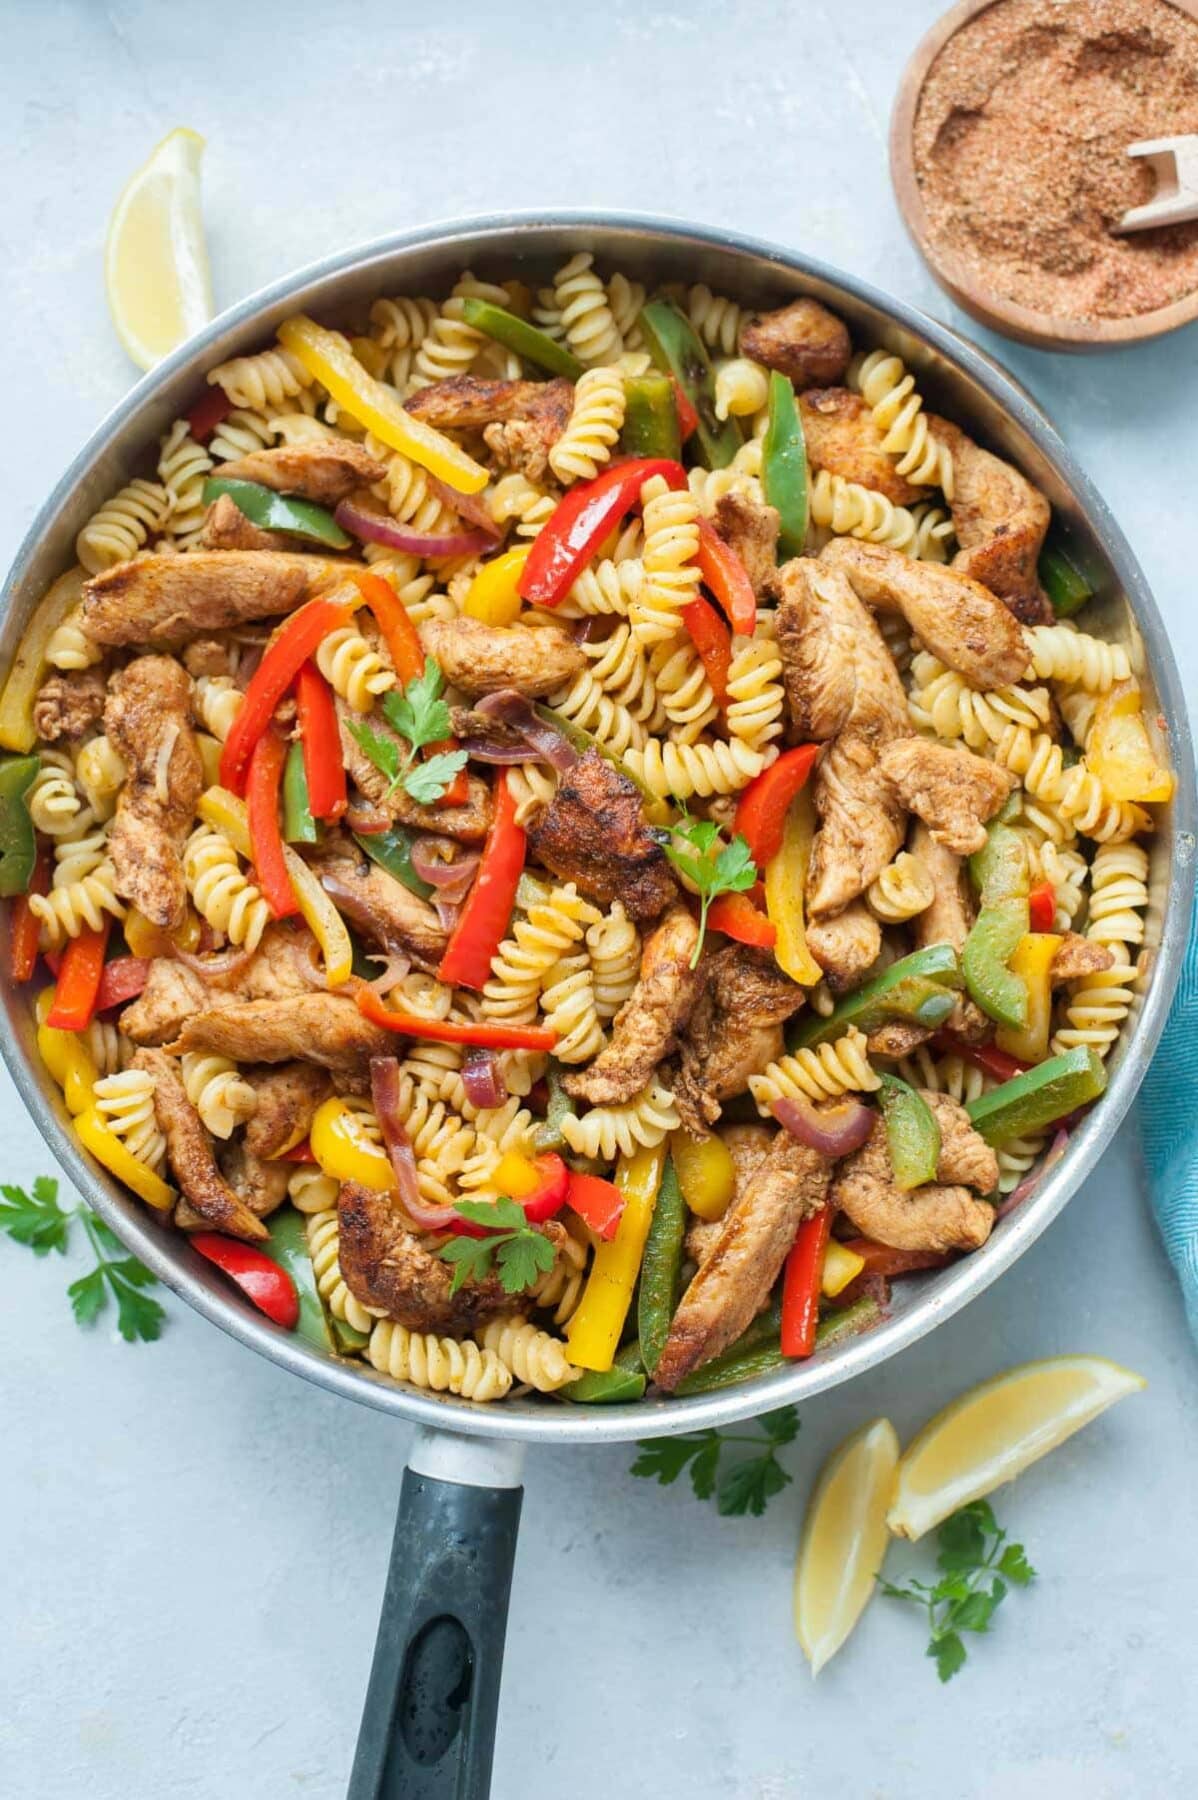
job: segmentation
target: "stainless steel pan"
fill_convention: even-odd
[[[885,1325],[794,1368],[712,1396],[588,1410],[526,1399],[487,1409],[401,1387],[358,1362],[338,1361],[271,1326],[84,1155],[71,1131],[58,1093],[35,1053],[27,996],[6,984],[4,1054],[20,1093],[54,1154],[83,1196],[166,1284],[215,1324],[295,1374],[417,1425],[350,1795],[471,1796],[487,1791],[507,1602],[520,1500],[520,1462],[525,1442],[595,1443],[723,1425],[839,1384],[875,1366],[961,1308],[1007,1269],[1049,1224],[1097,1163],[1126,1113],[1160,1033],[1180,967],[1191,903],[1195,822],[1194,768],[1184,698],[1166,632],[1145,580],[1109,510],[1028,393],[984,354],[949,330],[854,278],[773,246],[664,219],[570,213],[547,218],[507,215],[424,227],[325,259],[242,301],[140,382],[80,452],[35,520],[5,585],[0,623],[0,667],[7,668],[32,609],[54,576],[71,561],[74,536],[93,507],[146,464],[156,437],[195,399],[212,364],[267,343],[280,319],[300,308],[331,320],[382,293],[442,293],[466,265],[485,275],[521,274],[534,285],[580,247],[646,281],[700,281],[750,304],[774,305],[801,292],[816,295],[848,321],[856,341],[891,346],[909,363],[930,403],[1020,465],[1045,493],[1098,591],[1091,616],[1127,646],[1143,685],[1164,719],[1178,790],[1154,846],[1147,954],[1151,965],[1128,1035],[1111,1060],[1111,1086],[1032,1197],[998,1227],[985,1248],[942,1272],[902,1284]]]

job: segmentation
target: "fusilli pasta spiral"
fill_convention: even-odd
[[[899,853],[871,884],[866,895],[868,905],[878,919],[888,924],[899,924],[920,914],[932,904],[936,896],[935,884],[928,870],[916,855],[905,851]]]
[[[625,394],[623,380],[617,369],[599,366],[586,371],[576,384],[572,412],[565,430],[549,451],[549,465],[556,478],[564,484],[579,480],[592,480],[599,468],[608,461],[619,438],[625,411]]]
[[[718,362],[715,366],[715,412],[720,420],[754,414],[767,404],[769,392],[769,372],[753,360],[743,357],[732,357]]]
[[[175,421],[161,443],[157,469],[158,479],[168,495],[170,506],[166,524],[171,539],[179,549],[185,549],[195,542],[203,529],[207,508],[202,496],[204,484],[213,467],[213,460],[203,446],[191,437],[187,420],[181,419]]]
[[[256,1092],[242,1077],[235,1063],[221,1055],[199,1052],[185,1052],[181,1059],[183,1083],[187,1096],[207,1130],[220,1139],[228,1139],[236,1127],[254,1114],[257,1107]]]
[[[377,697],[395,686],[395,673],[381,654],[351,624],[327,634],[316,650],[317,667],[336,692],[355,712],[364,713],[370,711]]]
[[[774,1101],[784,1098],[803,1098],[817,1102],[838,1097],[848,1092],[873,1092],[880,1086],[880,1079],[868,1059],[865,1034],[851,1026],[842,1036],[815,1049],[804,1048],[769,1064],[765,1070],[749,1077],[749,1089],[761,1115],[769,1118]]]
[[[75,671],[94,666],[103,659],[103,651],[86,633],[82,608],[76,608],[56,627],[47,644],[46,659],[51,666],[64,671]]]
[[[1131,673],[1127,652],[1122,646],[1089,635],[1064,622],[1024,628],[1030,657],[1029,676],[1079,685],[1087,693],[1099,694],[1107,692],[1117,682],[1127,680]]]
[[[554,278],[554,301],[569,348],[586,367],[613,363],[625,349],[603,286],[593,268],[594,258],[589,252],[580,252],[559,269]]]
[[[235,850],[224,836],[207,825],[199,825],[188,839],[183,852],[183,871],[186,884],[198,911],[216,931],[221,932],[233,945],[256,949],[270,917],[268,905],[258,889],[242,872]]]
[[[782,734],[784,727],[783,713],[782,660],[775,643],[755,637],[734,639],[734,653],[727,677],[726,723],[729,733],[754,751],[763,752]]]
[[[581,1371],[569,1362],[564,1344],[525,1319],[514,1315],[490,1320],[478,1337],[478,1341],[483,1348],[495,1354],[512,1373],[516,1380],[541,1392],[553,1392],[579,1377]]]
[[[344,1280],[339,1263],[339,1228],[337,1211],[310,1213],[306,1220],[306,1236],[318,1292],[331,1315],[359,1332],[370,1332],[374,1321],[385,1316],[380,1309],[364,1306],[350,1290]]]
[[[643,581],[629,612],[633,629],[641,643],[651,644],[672,638],[681,627],[680,610],[698,595],[701,576],[696,562],[699,546],[698,505],[688,491],[669,490],[661,476],[654,476],[642,489],[645,543],[641,561]]]
[[[582,1117],[566,1113],[560,1125],[569,1148],[578,1155],[612,1160],[619,1154],[632,1155],[638,1147],[652,1148],[680,1123],[672,1092],[657,1082],[650,1082],[638,1095],[625,1104],[593,1108]]]
[[[602,1020],[612,1019],[630,996],[639,976],[641,945],[639,934],[620,901],[615,900],[605,915],[587,929],[586,940],[594,981],[594,1005],[597,1016]]]
[[[162,1167],[166,1152],[166,1139],[157,1126],[154,1102],[155,1084],[153,1076],[146,1070],[129,1069],[107,1075],[97,1081],[93,1090],[94,1105],[108,1129],[123,1142],[129,1152],[148,1168],[156,1172]]]
[[[91,517],[77,536],[75,548],[78,561],[90,574],[95,575],[116,564],[130,559],[163,528],[171,510],[171,497],[161,483],[138,478],[129,483]]]
[[[896,458],[897,472],[916,485],[938,485],[950,502],[953,497],[953,462],[948,446],[936,440],[930,430],[914,380],[900,358],[882,349],[853,359],[848,370],[848,384],[862,394],[883,437],[882,448]]]
[[[530,1023],[536,1016],[538,995],[549,970],[567,950],[582,939],[586,927],[600,916],[596,908],[578,895],[573,884],[553,888],[547,901],[533,903],[525,917],[518,919],[492,961],[492,979],[483,987],[482,1016],[511,1023]]]
[[[276,346],[255,354],[237,357],[219,365],[208,373],[207,380],[210,385],[219,385],[236,408],[259,412],[265,407],[280,407],[312,384],[313,378],[299,358],[288,350]]]
[[[679,744],[651,737],[643,749],[631,748],[624,752],[624,760],[634,777],[645,784],[656,797],[684,800],[696,795],[703,797],[737,792],[759,774],[766,765],[766,756],[736,739],[730,742]]]
[[[559,1034],[553,1053],[559,1062],[567,1064],[588,1063],[603,1047],[604,1037],[595,1002],[594,976],[589,955],[584,950],[557,960],[546,976],[541,1001],[545,1022]]]
[[[492,1351],[481,1349],[473,1339],[460,1341],[435,1335],[412,1333],[399,1323],[383,1318],[373,1326],[367,1352],[368,1360],[377,1371],[422,1389],[449,1393],[480,1403],[503,1399],[512,1385],[512,1374]]]

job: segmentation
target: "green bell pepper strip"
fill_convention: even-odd
[[[249,521],[263,529],[281,532],[311,540],[333,549],[346,549],[355,541],[338,525],[329,511],[308,501],[283,495],[259,483],[227,477],[210,477],[204,483],[202,498],[206,505],[223,496],[228,496]]]
[[[38,754],[4,759],[0,764],[0,896],[10,897],[27,892],[33,876],[37,858],[36,832],[29,810],[26,797],[42,765]]]
[[[321,839],[321,827],[311,815],[302,744],[294,741],[289,747],[284,767],[283,784],[283,833],[286,843],[316,844]]]
[[[1062,618],[1071,616],[1082,608],[1093,595],[1094,590],[1084,573],[1059,545],[1045,545],[1041,552],[1038,564],[1039,581],[1049,598],[1055,617]]]
[[[1011,897],[983,904],[960,955],[968,994],[985,1014],[1000,1024],[1019,1029],[1026,1025],[1029,1001],[1027,982],[1006,966],[1021,938],[1029,931],[1029,901]]]
[[[673,382],[667,374],[656,372],[637,377],[626,377],[624,381],[625,413],[620,439],[621,453],[639,458],[648,457],[681,460],[681,436]]]
[[[414,834],[401,824],[394,823],[381,833],[353,833],[355,841],[363,852],[374,862],[420,898],[427,900],[435,890],[417,874],[412,867],[412,846]]]
[[[568,349],[543,331],[498,305],[475,298],[467,298],[463,303],[462,315],[464,322],[527,361],[556,375],[577,381],[585,371],[584,366]]]
[[[882,1307],[871,1297],[865,1296],[849,1305],[829,1312],[821,1318],[816,1335],[816,1348],[826,1348],[870,1329],[882,1320]]]
[[[645,802],[652,804],[656,802],[656,797],[648,786],[632,773],[620,757],[608,749],[606,745],[584,728],[577,725],[563,714],[542,703],[534,703],[534,710],[542,720],[552,725],[583,756],[590,749],[596,750],[637,788]]]
[[[970,880],[983,905],[1014,899],[1026,899],[1030,892],[1030,877],[1026,847],[1020,835],[1000,818],[990,822],[985,846],[968,859]]]
[[[762,446],[762,482],[765,498],[779,513],[779,555],[782,560],[801,555],[807,534],[809,519],[808,463],[801,419],[793,386],[788,377],[775,370],[770,374],[767,428]]]
[[[299,1301],[299,1315],[295,1330],[297,1335],[327,1354],[337,1348],[330,1321],[319,1295],[307,1239],[305,1216],[288,1204],[275,1212],[267,1221],[268,1237],[263,1249],[291,1276]]]
[[[963,984],[956,951],[948,944],[936,944],[911,953],[843,999],[826,1018],[810,1012],[788,1033],[787,1044],[791,1051],[832,1041],[853,1024],[867,1033],[890,1019],[902,1019],[934,1029],[945,1021],[956,1003],[953,991]]]
[[[637,1320],[643,1365],[650,1377],[654,1373],[666,1342],[679,1295],[687,1210],[672,1159],[667,1157],[643,1254],[639,1283]]]
[[[558,1391],[558,1396],[580,1403],[595,1404],[610,1404],[634,1401],[643,1397],[648,1380],[643,1370],[639,1342],[635,1340],[616,1352],[611,1369],[606,1371],[588,1371],[576,1380]]]
[[[722,422],[716,415],[714,375],[706,349],[685,315],[668,299],[649,302],[640,313],[640,324],[650,358],[657,368],[675,379],[698,417],[694,438],[705,466],[715,470],[731,463],[743,441],[742,432],[734,417]]]
[[[762,1318],[774,1320],[772,1337],[745,1347],[750,1332],[744,1334],[738,1344],[682,1380],[674,1391],[679,1397],[705,1393],[735,1385],[760,1375],[795,1366],[793,1360],[782,1354],[776,1308]],[[864,1297],[851,1305],[821,1318],[816,1333],[816,1350],[839,1342],[871,1327],[881,1320],[881,1309],[875,1300]]]
[[[941,1145],[941,1135],[938,1122],[923,1095],[908,1083],[888,1073],[882,1073],[880,1097],[885,1124],[890,1161],[898,1187],[906,1192],[935,1180]]]
[[[1011,1138],[1029,1136],[1098,1098],[1106,1087],[1106,1070],[1101,1060],[1089,1046],[1080,1046],[1048,1059],[968,1103],[966,1109],[975,1128],[988,1143],[999,1144]]]
[[[560,1124],[565,1116],[574,1112],[574,1103],[564,1088],[562,1064],[551,1058],[545,1077],[548,1090],[548,1100],[544,1119],[534,1128],[533,1141],[538,1154],[550,1151],[561,1152],[567,1148]]]

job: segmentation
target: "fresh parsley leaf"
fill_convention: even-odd
[[[440,799],[467,761],[467,751],[456,750],[448,752],[440,752],[412,765],[404,776],[403,785],[407,793],[419,804],[430,805]]]
[[[466,751],[441,751],[422,761],[416,761],[417,752],[426,745],[443,742],[450,734],[450,712],[441,696],[445,682],[435,659],[428,657],[422,674],[412,680],[403,691],[392,690],[382,698],[382,714],[394,732],[407,741],[406,750],[389,735],[383,735],[364,721],[349,719],[346,724],[360,749],[389,782],[388,793],[401,786],[418,804],[431,805],[441,798],[467,760]]]
[[[469,1222],[494,1231],[510,1231],[523,1229],[528,1224],[523,1209],[510,1196],[499,1196],[492,1202],[482,1202],[459,1200],[454,1207],[461,1217]]]
[[[772,1443],[780,1445],[792,1442],[798,1433],[799,1423],[797,1408],[792,1405],[784,1407],[761,1417],[758,1422]]]
[[[742,1515],[747,1512],[756,1517],[762,1515],[769,1500],[791,1482],[792,1476],[779,1464],[772,1449],[762,1456],[740,1460],[733,1465],[719,1485],[717,1509],[722,1516]]]
[[[930,1637],[926,1654],[935,1660],[940,1681],[947,1682],[958,1672],[968,1658],[961,1633],[987,1634],[995,1611],[1009,1593],[1008,1582],[1025,1587],[1035,1576],[1022,1545],[1006,1543],[1007,1533],[999,1527],[989,1504],[981,1500],[959,1510],[939,1526],[937,1565],[944,1572],[934,1586],[912,1579],[903,1588],[879,1579],[879,1587],[886,1596],[918,1604],[926,1611]]]
[[[437,1251],[437,1255],[453,1267],[450,1294],[455,1295],[467,1281],[481,1281],[490,1271],[494,1250],[488,1240],[457,1236],[452,1238]]]
[[[71,1283],[67,1291],[76,1322],[83,1326],[91,1325],[105,1308],[110,1290],[117,1303],[119,1332],[128,1341],[151,1341],[159,1337],[165,1315],[163,1307],[140,1291],[156,1283],[156,1277],[137,1259],[124,1253],[124,1246],[104,1220],[83,1206],[65,1210],[58,1203],[58,1182],[52,1177],[36,1177],[30,1194],[17,1186],[0,1185],[0,1229],[42,1257],[52,1251],[66,1252],[72,1221],[80,1219],[97,1266]]]
[[[426,658],[423,673],[411,681],[402,692],[394,689],[383,698],[382,709],[385,717],[394,730],[408,740],[414,750],[445,739],[450,735],[450,710],[442,698],[444,679],[437,662],[431,656]]]
[[[553,1268],[555,1257],[554,1246],[544,1235],[532,1228],[527,1228],[500,1240],[495,1254],[500,1282],[505,1292],[515,1294],[523,1292],[534,1284],[538,1277]]]
[[[710,1499],[716,1490],[717,1472],[721,1450],[718,1434],[713,1431],[707,1436],[707,1441],[701,1444],[697,1453],[692,1459],[690,1467],[690,1479],[694,1496],[701,1500]]]
[[[127,1264],[112,1265],[107,1271],[118,1309],[118,1330],[125,1341],[154,1341],[160,1336],[165,1314],[161,1305],[138,1290],[156,1279],[139,1263],[133,1261],[131,1270]]]
[[[53,1178],[39,1177],[33,1182],[31,1195],[17,1185],[0,1185],[0,1228],[15,1241],[33,1250],[36,1255],[44,1256],[53,1251],[65,1253],[72,1214],[62,1209],[57,1202],[58,1184]]]
[[[998,1565],[999,1570],[1010,1582],[1021,1587],[1028,1585],[1035,1577],[1035,1571],[1028,1561],[1023,1546],[1016,1544],[1009,1544],[1003,1552]]]
[[[940,1637],[933,1638],[928,1646],[927,1655],[935,1659],[939,1678],[942,1683],[949,1681],[961,1668],[967,1660],[967,1655],[961,1638],[954,1632],[950,1632]]]
[[[72,1283],[67,1289],[76,1322],[82,1325],[91,1325],[105,1304],[106,1294],[103,1267],[99,1267]]]
[[[656,1480],[660,1485],[667,1486],[673,1484],[692,1460],[710,1445],[717,1442],[717,1435],[713,1429],[702,1433],[640,1441],[638,1448],[639,1452],[630,1471],[634,1476]]]
[[[494,1269],[506,1294],[521,1293],[534,1284],[540,1274],[546,1273],[554,1266],[555,1248],[545,1235],[528,1224],[523,1208],[509,1196],[500,1196],[493,1202],[458,1201],[456,1209],[463,1219],[488,1228],[490,1235],[482,1239],[461,1235],[450,1238],[436,1253],[453,1267],[450,1295],[457,1293],[468,1280],[483,1281]]]
[[[762,1515],[769,1500],[793,1479],[777,1460],[777,1448],[793,1440],[799,1427],[796,1409],[788,1406],[760,1419],[765,1436],[711,1430],[664,1439],[639,1441],[637,1455],[630,1472],[635,1476],[655,1479],[662,1485],[671,1485],[688,1466],[693,1490],[699,1500],[715,1499],[720,1516]],[[738,1455],[721,1471],[721,1458],[730,1445],[751,1445],[754,1455]]]
[[[346,719],[348,729],[362,751],[374,765],[389,780],[388,794],[399,784],[403,773],[399,747],[394,740],[379,733],[363,721]]]
[[[721,843],[719,829],[713,821],[684,818],[684,822],[670,827],[663,844],[667,858],[698,890],[700,902],[700,931],[691,960],[691,968],[697,966],[705,936],[708,912],[712,901],[723,893],[742,892],[753,886],[759,876],[746,839],[739,834],[726,844]]]

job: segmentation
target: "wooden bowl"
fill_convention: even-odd
[[[899,208],[909,234],[939,284],[973,319],[1006,336],[1041,349],[1082,352],[1147,341],[1198,319],[1198,290],[1164,307],[1132,316],[1091,322],[1072,320],[1029,309],[986,287],[952,248],[932,242],[930,226],[915,168],[914,126],[922,89],[935,58],[959,29],[999,0],[960,0],[924,36],[905,68],[893,108],[890,131],[891,173]],[[1168,0],[1174,7],[1198,21],[1198,0]]]

